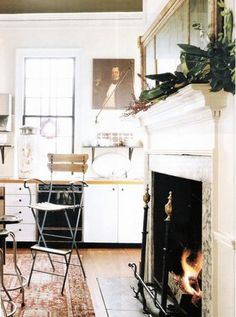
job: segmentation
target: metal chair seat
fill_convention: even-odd
[[[56,204],[48,202],[44,202],[40,203],[29,205],[29,207],[37,210],[52,211],[64,211],[65,209],[70,210],[75,209],[75,208],[80,205],[66,205]]]

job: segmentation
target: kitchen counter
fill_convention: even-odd
[[[95,178],[89,178],[84,180],[87,182],[85,183],[90,184],[141,184],[143,183],[143,179],[115,179]],[[9,183],[21,183],[25,181],[25,179],[15,178],[0,178],[0,184]],[[57,179],[53,180],[53,183],[56,184],[65,184],[69,182],[69,181],[76,180],[76,178],[68,180],[62,179]],[[41,179],[45,182],[49,182],[49,180]],[[37,181],[32,180],[33,183]]]

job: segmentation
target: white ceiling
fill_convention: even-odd
[[[84,12],[142,12],[142,0],[0,0],[0,14],[3,13],[9,14],[14,13],[49,13]]]

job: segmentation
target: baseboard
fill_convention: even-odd
[[[95,243],[83,242],[79,242],[78,245],[79,248],[141,248],[141,244],[139,243]],[[29,248],[34,245],[35,245],[36,242],[35,241],[31,242],[27,241],[27,242],[18,241],[20,242],[17,242],[17,247],[20,248]],[[59,248],[66,248],[69,246],[64,244],[58,243],[53,243],[55,244],[51,244],[50,247]],[[12,242],[8,241],[7,244],[8,247],[12,247]]]

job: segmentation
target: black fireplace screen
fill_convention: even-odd
[[[192,250],[192,257],[201,249],[202,229],[202,183],[194,180],[153,172],[152,174],[153,182],[153,214],[154,246],[154,276],[161,284],[162,270],[162,261],[163,247],[165,232],[164,234],[165,227],[164,220],[166,216],[164,209],[164,205],[166,204],[166,198],[171,190],[172,191],[173,203],[173,212],[170,230],[170,248],[168,258],[168,263],[169,271],[173,271],[177,275],[182,275],[181,256],[185,248]]]

